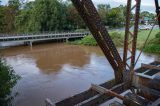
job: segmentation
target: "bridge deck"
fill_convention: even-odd
[[[28,35],[24,35],[10,36],[0,36],[0,42],[11,42],[26,41],[35,41],[42,40],[57,39],[65,39],[74,38],[78,38],[83,37],[89,34],[89,32],[82,32],[84,33],[79,32],[76,32],[72,33],[57,33],[43,34]]]

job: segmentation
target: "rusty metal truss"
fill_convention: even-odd
[[[156,11],[157,15],[158,19],[157,17],[159,26],[160,28],[160,15],[159,17],[160,13],[160,9],[159,2],[158,0],[155,0]]]
[[[137,39],[138,31],[139,25],[138,27],[139,22],[140,12],[140,8],[141,0],[135,0],[136,2],[136,4],[132,7],[131,3],[132,3],[133,0],[128,0],[127,3],[127,10],[126,23],[125,32],[124,47],[123,62],[124,66],[125,64],[125,69],[131,71],[129,72],[133,72],[134,71],[136,54],[136,49]],[[134,19],[134,25],[133,25],[134,27],[133,28],[135,29],[131,29],[131,17],[132,11],[135,11],[133,21]],[[129,77],[131,77],[130,75]]]
[[[90,0],[71,0],[80,15],[88,27],[99,46],[108,60],[114,71],[115,75],[115,81],[114,79],[103,84],[99,85],[95,85],[93,84],[91,88],[81,93],[65,99],[54,104],[57,106],[97,106],[105,102],[106,101],[111,99],[116,96],[117,97],[123,100],[123,103],[127,106],[141,106],[145,106],[148,102],[141,98],[142,97],[146,98],[153,101],[160,97],[159,93],[160,85],[156,83],[153,86],[152,84],[150,89],[149,87],[150,85],[150,81],[154,81],[156,82],[157,80],[158,79],[152,80],[152,76],[155,75],[155,76],[160,74],[157,74],[160,72],[159,68],[160,64],[159,62],[154,62],[149,65],[142,64],[142,67],[136,70],[135,71],[136,57],[136,48],[138,31],[139,27],[140,9],[141,0],[135,0],[136,4],[132,7],[132,4],[133,0],[127,0],[127,14],[126,18],[125,31],[124,48],[123,61],[121,58],[103,22],[102,22],[100,17],[92,1]],[[127,90],[130,89],[133,93],[126,94],[125,96],[118,95],[121,93]],[[159,17],[159,10],[160,8],[158,4],[158,0],[155,0],[157,14]],[[131,22],[131,15],[133,11],[135,11],[133,19],[134,24],[132,25]],[[134,26],[133,27],[132,31],[130,26]],[[115,106],[121,106],[119,105],[114,105],[114,103],[112,104]],[[46,103],[50,103],[50,100],[46,100],[49,101]],[[159,21],[159,26],[160,24],[160,19]],[[152,99],[149,98],[152,97]],[[146,75],[143,74],[148,74]],[[137,95],[136,93],[137,90]],[[140,95],[141,97],[138,96]]]
[[[86,24],[99,45],[103,52],[106,57],[114,70],[116,83],[120,83],[123,82],[123,73],[124,67],[123,62],[113,42],[108,32],[98,13],[92,1],[90,0],[72,0],[72,2],[76,8],[82,18]]]

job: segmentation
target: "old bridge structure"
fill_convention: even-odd
[[[86,36],[90,34],[90,32],[62,32],[64,33],[60,32],[62,33],[48,33],[32,34],[26,34],[10,35],[0,35],[0,41],[1,43],[6,42],[24,42],[30,45],[31,47],[32,45],[32,43],[36,41],[44,41],[51,40],[66,39],[64,40],[68,41],[68,39],[75,38],[84,38],[82,37]]]
[[[142,52],[138,56],[136,59],[136,50],[138,30],[139,25],[140,13],[141,0],[126,0],[127,4],[126,10],[127,14],[126,16],[124,44],[124,48],[123,59],[121,58],[119,53],[112,40],[105,26],[98,13],[96,8],[91,0],[71,0],[73,4],[89,29],[103,52],[107,60],[108,60],[114,71],[115,79],[112,80],[100,85],[91,84],[91,88],[88,90],[58,102],[54,103],[50,101],[52,100],[46,99],[46,105],[49,106],[98,106],[106,101],[110,100],[114,97],[116,97],[122,101],[122,103],[116,101],[110,104],[110,106],[159,106],[160,104],[160,67],[160,62],[154,62],[149,65],[143,64],[140,66],[142,67],[137,70],[134,68]],[[156,11],[159,25],[160,25],[160,8],[158,0],[155,0]],[[131,16],[134,10],[134,19],[135,21],[133,25],[134,29],[132,31],[130,30],[131,24]],[[132,91],[124,96],[120,95],[123,92],[127,91],[130,90]],[[154,29],[152,28],[151,32]],[[135,4],[131,3],[135,2]]]

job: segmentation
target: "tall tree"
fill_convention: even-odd
[[[9,0],[8,2],[8,6],[4,6],[3,11],[4,18],[4,22],[3,26],[4,32],[11,33],[15,31],[14,20],[15,22],[15,17],[18,15],[20,6],[19,0]]]
[[[119,8],[121,7],[115,7],[117,8],[112,8],[109,12],[107,16],[107,25],[111,26],[112,27],[120,27],[124,25],[125,17],[124,18],[124,13],[122,9]]]
[[[0,6],[0,33],[3,33],[4,31],[5,22],[4,24],[5,19],[4,16],[5,18],[4,13],[4,9],[5,7],[1,5]]]
[[[67,7],[67,18],[68,28],[71,29],[78,29],[86,27],[85,26],[84,22],[83,21],[79,15],[77,11],[73,5],[71,4],[70,3]]]
[[[29,31],[36,31],[34,32],[41,31],[50,31],[59,30],[63,29],[64,25],[64,19],[66,16],[65,9],[64,11],[65,6],[60,2],[56,0],[36,0],[34,3],[33,10],[32,8],[29,22],[29,26],[28,27]]]
[[[102,20],[105,24],[107,23],[107,19],[106,19],[109,11],[110,11],[111,8],[109,4],[100,4],[96,7],[98,8],[98,12]]]

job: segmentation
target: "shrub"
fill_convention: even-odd
[[[159,39],[160,39],[160,32],[159,32],[154,36]]]
[[[123,46],[123,37],[121,33],[115,32],[111,32],[110,35],[115,45],[119,47],[122,46]]]
[[[1,57],[0,58],[0,106],[9,106],[11,105],[11,101],[13,98],[13,96],[11,96],[11,91],[14,86],[19,78],[21,77],[17,76],[12,68],[6,64],[5,60]]]
[[[144,51],[146,52],[155,53],[160,53],[160,32],[159,32],[155,35],[155,39],[151,40],[149,44],[145,47]]]
[[[160,53],[160,46],[156,44],[150,44],[146,46],[144,50],[145,52],[154,53]]]
[[[97,46],[97,43],[93,36],[89,35],[90,36],[85,36],[83,39],[71,42],[69,43],[72,44],[83,45],[96,46]],[[121,45],[122,47],[123,42],[123,38],[121,33],[115,32],[111,32],[110,35],[115,45],[120,47]]]

